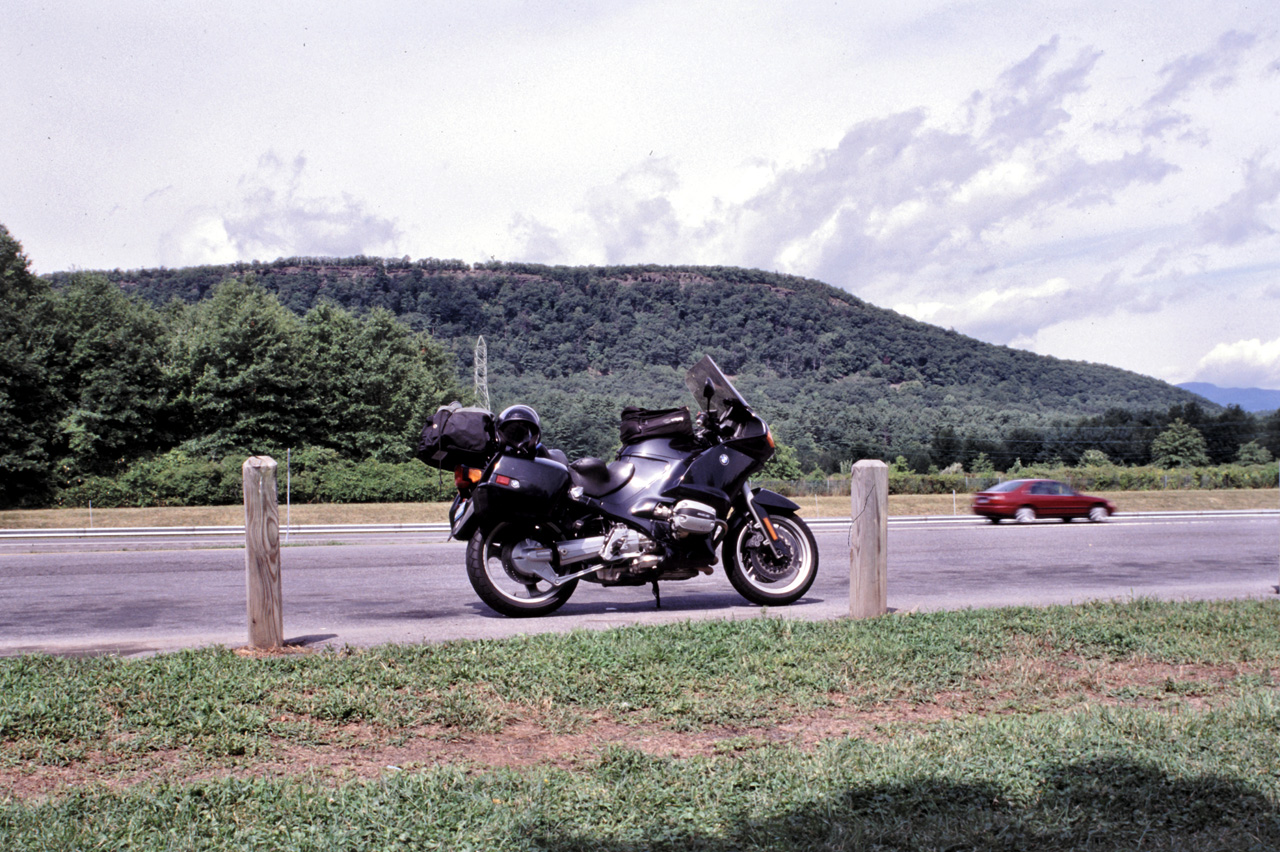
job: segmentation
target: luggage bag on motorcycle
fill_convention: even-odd
[[[694,433],[689,409],[685,407],[653,410],[628,406],[623,409],[620,425],[620,436],[623,444],[631,444],[655,437],[692,437]]]
[[[478,516],[492,511],[507,516],[539,518],[549,515],[561,497],[566,493],[569,482],[569,473],[566,466],[550,459],[540,458],[527,459],[505,454],[498,459],[487,479],[476,488],[473,498]]]
[[[496,449],[492,412],[480,407],[463,407],[456,401],[440,408],[424,426],[415,455],[429,466],[443,470],[452,470],[460,465],[483,467]]]

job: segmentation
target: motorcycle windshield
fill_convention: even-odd
[[[749,409],[748,405],[710,356],[704,356],[686,375],[686,385],[697,400],[702,409],[724,416],[737,405]]]

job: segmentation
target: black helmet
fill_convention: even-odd
[[[518,454],[533,456],[541,439],[540,419],[536,411],[527,405],[513,405],[503,410],[498,416],[495,422],[495,430],[498,443]]]

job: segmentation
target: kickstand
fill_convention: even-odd
[[[652,584],[653,593],[655,600],[656,609],[661,609],[661,598],[659,588],[658,581],[654,580]]]

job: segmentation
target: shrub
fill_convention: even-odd
[[[198,457],[176,450],[135,463],[118,477],[89,476],[69,477],[56,498],[59,506],[137,507],[227,505],[242,502],[242,456],[229,456],[216,460]],[[344,460],[330,449],[306,448],[278,459],[277,486],[281,502],[289,491],[292,502],[434,502],[452,498],[453,480],[415,460],[401,463]]]

